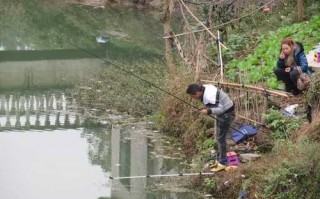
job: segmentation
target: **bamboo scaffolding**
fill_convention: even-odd
[[[286,93],[281,91],[270,90],[256,86],[240,84],[235,83],[221,82],[205,80],[200,80],[201,82],[212,83],[218,85],[218,87],[224,87],[230,89],[227,91],[229,95],[233,100],[236,107],[237,118],[243,119],[256,124],[263,125],[262,122],[263,122],[262,115],[266,111],[268,102],[267,103],[267,99],[269,95],[277,98],[285,97],[286,98],[290,96]],[[252,94],[249,93],[252,92]]]
[[[288,95],[288,93],[281,91],[272,90],[259,87],[250,85],[240,84],[236,83],[220,82],[213,81],[207,80],[200,80],[201,82],[217,84],[217,85],[228,86],[235,88],[239,88],[246,89],[254,90],[258,91],[265,92],[268,94],[276,96],[286,97],[290,97],[292,95]]]

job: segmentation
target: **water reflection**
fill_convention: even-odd
[[[90,78],[105,65],[103,60],[95,58],[79,49],[77,47],[113,62],[126,62],[156,58],[160,58],[163,49],[162,30],[161,23],[149,14],[131,9],[127,10],[108,8],[104,10],[95,10],[89,7],[61,3],[51,5],[49,1],[0,1],[0,10],[2,14],[0,20],[0,87],[0,155],[1,159],[0,170],[0,198],[11,199],[29,198],[36,199],[54,199],[123,198],[138,199],[161,198],[198,198],[186,190],[177,192],[170,190],[160,191],[153,187],[162,182],[145,179],[112,180],[108,177],[177,173],[185,168],[177,147],[166,141],[160,134],[151,132],[145,125],[134,123],[130,125],[112,125],[108,120],[105,127],[85,121],[77,104],[70,93],[65,90],[50,90],[59,88],[72,87],[85,77]],[[94,39],[99,35],[107,35],[111,40],[105,45],[98,44]],[[120,115],[118,124],[125,118]],[[17,89],[24,92],[12,92]]]
[[[153,133],[140,124],[131,126],[130,128],[122,126],[112,126],[111,133],[111,143],[112,148],[111,159],[111,177],[141,176],[165,174],[173,174],[183,172],[187,172],[183,163],[183,156],[177,147],[172,143],[164,144],[166,143],[164,137]],[[112,180],[112,198],[125,198],[138,199],[161,198],[199,198],[194,194],[192,194],[192,190],[181,189],[180,181],[178,180],[161,178],[157,179],[144,178],[136,179],[128,179]],[[170,187],[166,187],[169,189],[160,189],[154,188],[166,182],[170,182]],[[165,151],[167,150],[171,151],[169,156]],[[183,178],[179,180],[188,180],[188,178]],[[172,192],[174,188],[176,192]]]
[[[18,93],[8,94],[4,94],[0,95],[0,124],[1,130],[14,130],[12,129],[25,130],[35,129],[37,130],[46,129],[69,128],[77,128],[81,127],[81,122],[80,113],[75,110],[76,105],[74,100],[68,101],[64,93],[55,91],[57,92],[46,92],[46,94],[36,93],[30,93],[22,94]],[[73,111],[69,111],[73,109]]]
[[[89,160],[92,165],[100,166],[105,173],[107,173],[111,171],[111,137],[110,128],[106,126],[98,126],[94,125],[89,122],[88,122],[84,124],[85,128],[83,130],[81,134],[81,137],[86,138],[86,139],[88,143],[88,154]]]
[[[56,88],[71,87],[85,76],[88,78],[92,77],[101,70],[104,64],[103,60],[95,58],[87,58],[83,55],[84,53],[81,54],[82,57],[77,59],[70,54],[66,54],[63,59],[62,57],[50,60],[49,59],[43,60],[34,60],[37,59],[43,59],[43,57],[37,57],[37,54],[31,54],[30,60],[24,61],[20,60],[10,61],[3,61],[8,58],[2,56],[4,52],[0,52],[0,89],[12,90],[13,89],[24,89],[38,89],[42,88],[46,89],[51,88]],[[13,53],[17,53],[19,57],[19,51]]]
[[[159,134],[148,129],[146,123],[112,124],[107,120],[104,125],[88,122],[84,122],[76,102],[68,92],[59,90],[42,92],[14,93],[0,95],[0,124],[3,131],[0,135],[0,157],[4,157],[0,166],[0,198],[12,199],[21,198],[31,198],[35,199],[50,198],[75,198],[80,199],[93,198],[123,198],[138,199],[161,198],[198,198],[187,190],[172,191],[171,188],[159,191],[156,187],[164,183],[163,179],[132,179],[110,180],[109,177],[120,177],[176,173],[185,172],[184,168],[183,159],[178,147]],[[109,117],[118,119],[118,123],[126,119],[123,115]],[[170,186],[175,187],[181,186],[172,182]],[[81,190],[86,190],[86,194],[81,195]],[[15,193],[13,189],[19,189],[19,193]]]

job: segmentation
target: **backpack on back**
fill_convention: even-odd
[[[300,66],[298,66],[297,68],[296,66],[298,73],[299,71],[299,75],[297,79],[297,88],[301,91],[308,89],[308,88],[310,85],[310,80],[311,82],[309,75],[303,72]]]

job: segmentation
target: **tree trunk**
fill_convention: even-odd
[[[176,70],[175,72],[174,61],[172,51],[173,51],[172,44],[172,38],[166,38],[165,41],[165,56],[169,74],[170,79],[172,80],[175,78]],[[170,35],[171,31],[171,25],[170,23],[171,15],[173,8],[174,4],[174,0],[163,0],[163,12],[164,14],[163,19],[164,35]]]
[[[297,6],[298,16],[298,20],[301,21],[303,20],[305,16],[304,15],[304,9],[303,0],[297,0]]]

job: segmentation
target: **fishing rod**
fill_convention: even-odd
[[[134,176],[118,177],[110,177],[112,176],[108,177],[112,180],[116,180],[129,179],[134,179],[149,178],[166,177],[174,177],[191,176],[196,176],[211,175],[215,175],[215,173],[214,172],[210,172],[204,173],[198,172],[200,173],[186,173],[170,174],[166,174],[160,175],[162,174],[156,175],[148,175]]]
[[[151,82],[147,80],[142,78],[134,73],[128,70],[127,70],[123,67],[119,66],[119,65],[112,62],[95,54],[72,43],[66,40],[64,40],[65,42],[78,49],[94,57],[102,60],[117,68],[134,77],[154,87],[168,95],[173,97],[178,100],[182,102],[199,111],[203,110],[186,101],[165,90]],[[224,122],[223,121],[212,115],[207,115],[210,117],[220,122]],[[229,127],[245,136],[245,134],[239,130],[231,126]]]

